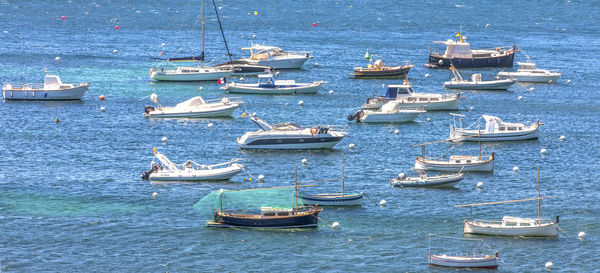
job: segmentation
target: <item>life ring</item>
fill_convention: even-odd
[[[315,135],[316,134],[318,133],[318,129],[316,127],[312,127],[310,130],[311,134]]]

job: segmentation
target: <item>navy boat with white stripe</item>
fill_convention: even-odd
[[[242,137],[237,139],[237,143],[244,149],[331,149],[348,134],[332,125],[323,125],[308,127],[303,127],[295,123],[291,122],[275,124],[269,124],[255,115],[248,117],[261,129],[257,131],[245,133]]]

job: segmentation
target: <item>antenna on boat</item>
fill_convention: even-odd
[[[537,168],[538,178],[538,225],[541,225],[541,200],[540,183],[540,168],[539,164]]]
[[[342,152],[342,196],[344,193],[344,184],[345,180],[344,171],[344,155]]]
[[[297,181],[297,166],[294,166],[294,172],[295,186],[294,184],[295,190],[294,194],[295,208],[295,212],[296,214],[298,210],[297,197],[298,186]]]

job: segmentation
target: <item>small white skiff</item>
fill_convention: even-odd
[[[463,128],[461,123],[460,127],[456,127],[456,116],[463,116],[465,115],[453,114],[455,118],[454,124],[450,127],[450,140],[455,142],[462,141],[499,141],[522,140],[537,139],[539,126],[543,124],[538,122],[534,124],[528,125],[521,123],[513,123],[503,122],[500,118],[489,115],[482,115],[482,117],[485,121],[485,126],[483,130],[477,129]]]
[[[421,107],[427,111],[457,110],[458,109],[460,94],[449,94],[427,93],[420,93],[414,92],[411,85],[406,81],[401,85],[389,85],[385,96],[372,97],[367,99],[367,103],[360,107],[364,109],[376,110],[381,108],[385,104],[391,101],[395,101],[400,104],[401,107]]]
[[[514,236],[537,237],[553,237],[558,236],[558,222],[547,218],[543,219],[521,218],[518,217],[504,216],[501,221],[480,220],[478,219],[470,220],[465,220],[463,226],[463,232],[466,234],[476,234],[502,236]]]
[[[497,78],[500,79],[512,79],[519,82],[545,83],[556,83],[558,79],[563,75],[559,72],[542,69],[537,68],[536,63],[529,62],[525,63],[521,62],[518,62],[519,68],[516,72],[506,72],[502,71],[498,73]]]
[[[439,266],[459,268],[477,268],[494,269],[498,267],[498,257],[496,256],[484,255],[486,256],[456,256],[441,254],[443,255],[429,255],[429,264]]]
[[[286,94],[316,94],[325,82],[321,81],[316,81],[312,83],[297,83],[293,80],[275,80],[272,74],[266,74],[264,75],[258,75],[258,83],[250,84],[246,84],[231,82],[220,88],[229,93],[258,94],[279,94],[277,95]]]
[[[157,152],[151,164],[150,170],[142,174],[142,179],[148,179],[152,181],[202,181],[227,180],[241,172],[245,167],[243,164],[235,163],[241,159],[233,160],[225,163],[210,165],[202,165],[190,160],[187,161],[183,164],[176,164],[172,162],[163,154]],[[155,159],[158,159],[159,163],[155,162]]]
[[[26,84],[14,85],[7,83],[4,84],[2,88],[2,92],[4,100],[80,100],[88,89],[90,83],[63,83],[58,75],[46,75],[43,84]]]
[[[425,173],[423,173],[418,177],[406,177],[404,173],[402,173],[396,178],[390,180],[390,185],[397,187],[428,187],[445,188],[449,188],[453,187],[458,183],[465,177],[463,173],[429,176]]]
[[[413,121],[421,114],[426,112],[425,110],[416,108],[402,108],[402,101],[393,100],[386,103],[378,110],[362,109],[347,117],[349,121],[356,120],[357,122],[372,123],[382,123],[389,122],[398,123],[409,122]]]
[[[230,76],[233,72],[232,68],[222,67],[215,68],[209,67],[177,67],[173,69],[165,69],[164,67],[158,69],[153,67],[150,71],[150,77],[155,80],[160,81],[216,81],[222,78]]]
[[[494,252],[482,239],[458,238],[443,236],[429,233],[428,264],[431,265],[458,268],[470,268],[497,269],[499,260],[498,252]],[[446,243],[446,248],[442,250],[438,247],[432,248],[432,237],[439,237],[454,240],[451,244]],[[444,252],[448,253],[448,247],[452,249],[458,247],[466,249],[467,245],[464,244],[467,242],[472,242],[472,245],[466,250],[457,251],[454,255],[450,254],[439,254],[437,253]]]
[[[180,103],[173,107],[163,107],[160,103],[156,94],[152,94],[150,98],[158,107],[148,106],[145,107],[144,116],[148,117],[165,118],[183,117],[190,118],[213,117],[229,117],[243,102],[236,98],[223,97],[222,99],[217,99],[205,101],[201,96],[197,96]]]
[[[506,90],[512,86],[516,82],[511,79],[503,79],[487,81],[483,81],[480,73],[471,75],[471,81],[463,79],[462,75],[460,74],[458,70],[451,66],[450,68],[455,76],[450,81],[444,82],[444,87],[451,89],[479,90]]]

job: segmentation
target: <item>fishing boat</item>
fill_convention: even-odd
[[[386,103],[379,109],[375,110],[367,109],[361,109],[351,115],[348,115],[347,119],[350,121],[355,120],[358,122],[371,123],[380,123],[391,122],[396,123],[411,122],[415,120],[419,115],[426,112],[426,111],[421,108],[408,108],[404,107],[401,101],[394,100]]]
[[[514,44],[512,48],[502,47],[498,47],[494,49],[471,49],[470,45],[460,33],[457,33],[458,40],[449,39],[446,41],[434,41],[433,44],[442,44],[446,45],[446,49],[444,53],[430,51],[428,63],[423,66],[427,68],[448,68],[451,64],[456,68],[474,68],[497,67],[513,67],[514,55],[517,50]]]
[[[490,247],[481,239],[460,238],[456,238],[441,236],[440,237],[463,241],[473,241],[473,244],[468,251],[458,253],[453,255],[441,254],[432,254],[431,243],[431,236],[438,236],[440,235],[429,234],[429,245],[428,264],[430,265],[447,267],[458,268],[469,268],[492,269],[497,269],[499,260],[498,252],[493,253]]]
[[[341,178],[332,179],[316,181],[314,182],[334,181],[341,180],[341,192],[337,193],[331,193],[307,194],[302,194],[300,195],[303,200],[306,204],[326,206],[355,206],[360,205],[364,197],[364,192],[356,193],[349,193],[345,192],[344,183],[345,185],[344,166],[344,157],[342,154],[342,174]]]
[[[204,40],[205,32],[205,23],[204,0],[202,2],[202,50],[200,55],[198,56],[175,58],[169,58],[169,62],[178,62],[201,61],[201,67],[193,66],[178,66],[174,68],[156,67],[150,69],[150,76],[153,80],[162,81],[213,81],[230,76],[233,72],[233,67],[205,67],[204,64],[205,56],[204,52],[205,46]]]
[[[403,85],[388,85],[386,95],[370,98],[368,98],[366,104],[362,105],[361,108],[366,109],[380,109],[386,102],[394,101],[400,104],[399,106],[410,107],[421,107],[428,111],[451,110],[456,110],[458,109],[460,94],[447,94],[425,93],[419,93],[415,92],[409,82],[405,81]]]
[[[249,118],[261,129],[257,131],[245,133],[242,137],[237,139],[237,143],[244,149],[331,149],[345,137],[347,133],[337,129],[331,125],[323,125],[308,127],[303,127],[295,123],[291,122],[275,124],[270,124],[252,114]]]
[[[482,118],[485,122],[485,126],[483,130],[470,128],[479,122],[473,123],[469,128],[462,128],[462,118],[459,118],[460,122],[460,127],[456,127],[456,117],[464,117],[464,115],[456,114],[452,114],[454,117],[454,122],[450,128],[450,140],[454,142],[467,141],[501,141],[537,139],[539,126],[543,124],[537,121],[537,123],[530,125],[526,125],[522,123],[513,123],[503,122],[500,118],[489,115],[482,115]]]
[[[390,185],[397,187],[426,187],[445,188],[449,188],[453,187],[458,183],[464,178],[464,173],[448,174],[432,176],[428,176],[426,172],[422,172],[419,177],[408,177],[402,172],[397,178],[390,180]]]
[[[548,83],[556,83],[558,79],[563,75],[556,71],[547,70],[538,68],[535,63],[531,62],[517,62],[519,69],[515,72],[508,72],[502,71],[498,73],[497,78],[502,79],[512,79],[518,82]]]
[[[62,82],[59,76],[55,75],[46,74],[44,78],[44,84],[28,84],[30,83],[14,85],[7,83],[3,84],[2,91],[4,100],[80,100],[88,89],[90,83],[62,83]]]
[[[259,212],[254,213],[236,210],[236,211],[227,210],[223,208],[223,197],[224,193],[233,191],[229,191],[219,190],[219,208],[215,210],[213,220],[207,221],[206,226],[211,227],[229,228],[233,227],[256,228],[318,228],[318,214],[323,210],[316,206],[307,206],[299,207],[298,196],[297,169],[295,166],[294,206],[293,208],[261,207]]]
[[[551,219],[541,217],[541,200],[553,197],[542,197],[540,191],[540,183],[539,166],[538,168],[538,197],[527,199],[483,203],[462,205],[458,205],[455,207],[469,207],[471,212],[470,220],[465,220],[463,224],[463,232],[466,234],[479,234],[486,235],[509,236],[542,237],[554,237],[558,236],[559,222],[559,217],[557,216],[555,222]],[[504,216],[501,221],[496,221],[473,219],[473,207],[477,206],[510,203],[528,201],[538,200],[538,218],[524,218],[508,216]]]
[[[249,50],[251,55],[250,57],[240,59],[242,60],[254,64],[262,65],[271,67],[275,69],[298,69],[309,59],[313,58],[310,54],[310,52],[302,51],[285,51],[278,47],[254,44],[250,47],[246,48],[242,48],[242,50]]]
[[[180,103],[173,107],[166,107],[162,106],[156,94],[152,94],[149,99],[156,104],[156,107],[152,106],[146,106],[144,110],[144,116],[151,118],[155,117],[158,118],[170,118],[179,117],[191,118],[214,117],[229,117],[243,102],[236,98],[224,97],[220,99],[204,100],[201,96],[197,96]]]
[[[425,151],[425,145],[450,141],[450,139],[445,139],[445,140],[413,145],[414,146],[422,146],[422,156],[416,158],[414,169],[418,170],[429,171],[458,172],[492,172],[494,167],[495,154],[493,153],[488,156],[482,156],[481,141],[479,141],[479,152],[478,156],[464,155],[451,155],[447,158],[433,157],[427,157]]]
[[[275,80],[272,74],[264,74],[262,75],[258,75],[258,82],[253,84],[246,84],[231,82],[226,83],[226,85],[220,88],[229,93],[258,94],[269,94],[273,95],[278,94],[316,94],[325,82],[321,81],[316,81],[312,83],[297,83],[293,80]]]
[[[516,82],[511,79],[504,79],[487,81],[483,81],[480,73],[472,74],[471,77],[471,81],[464,79],[457,69],[450,65],[450,69],[453,73],[454,77],[449,81],[444,82],[444,87],[451,89],[481,90],[506,90],[512,86]]]
[[[407,64],[395,66],[385,66],[382,60],[377,60],[373,63],[373,56],[369,55],[369,52],[367,51],[364,58],[370,61],[367,67],[355,67],[352,74],[348,74],[357,79],[382,78],[388,78],[405,77],[414,66],[413,64]]]
[[[240,159],[233,160],[225,163],[210,165],[205,165],[199,164],[193,161],[189,160],[182,164],[176,164],[169,160],[164,154],[155,151],[155,154],[150,166],[150,170],[143,173],[142,175],[142,179],[148,179],[151,181],[203,181],[228,180],[242,171],[245,167],[244,165],[237,163]]]

